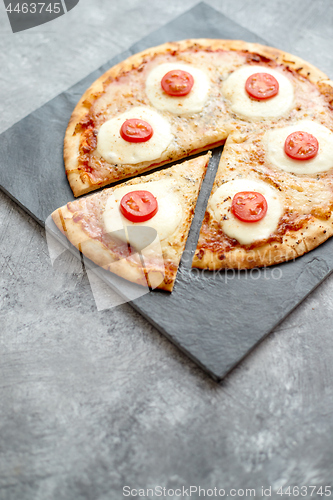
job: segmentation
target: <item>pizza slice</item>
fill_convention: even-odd
[[[181,257],[184,249],[194,212],[197,199],[211,154],[208,153],[172,167],[139,177],[67,204],[53,212],[52,217],[57,226],[73,245],[96,264],[132,282],[142,285],[172,291]]]
[[[225,268],[247,269],[275,264],[295,258],[315,248],[333,234],[333,127],[330,119],[323,123],[323,117],[313,120],[305,119],[294,122],[282,122],[273,127],[268,125],[255,133],[245,128],[241,131],[232,133],[226,142],[207,207],[192,265],[192,267],[215,270]]]

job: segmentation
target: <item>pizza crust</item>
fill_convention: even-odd
[[[222,254],[206,249],[202,257],[197,249],[192,264],[193,268],[214,270],[223,269],[249,269],[270,266],[294,259],[312,250],[324,242],[333,235],[333,215],[327,220],[320,220],[313,217],[309,220],[305,228],[298,232],[293,233],[291,232],[284,237],[281,244],[275,241],[261,245],[256,248],[248,250],[245,248],[237,247],[232,251]]]

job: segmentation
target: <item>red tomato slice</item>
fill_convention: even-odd
[[[267,212],[267,202],[265,198],[261,193],[255,192],[238,192],[233,198],[231,208],[233,215],[243,222],[255,222],[259,221],[264,218]]]
[[[153,194],[148,191],[142,190],[139,190],[130,192],[123,196],[120,203],[120,211],[126,218],[132,222],[142,222],[146,221],[150,219],[157,213],[158,209],[158,204],[156,199]]]
[[[287,155],[291,158],[297,160],[307,160],[313,158],[317,155],[319,147],[318,140],[313,135],[306,132],[300,131],[296,131],[288,136],[285,141],[284,150]]]
[[[270,74],[266,73],[255,73],[248,78],[245,84],[245,88],[250,97],[255,99],[262,100],[268,99],[273,97],[278,94],[279,88],[279,84],[275,77]]]
[[[188,94],[191,90],[193,86],[194,82],[193,76],[189,73],[182,70],[176,69],[165,74],[161,81],[161,85],[163,90],[169,95],[174,96],[184,96]]]
[[[120,134],[122,138],[128,142],[136,143],[149,141],[153,134],[153,129],[149,123],[141,119],[132,118],[125,121],[122,125],[120,130]]]

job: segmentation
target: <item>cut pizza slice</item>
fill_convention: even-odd
[[[69,203],[53,212],[52,217],[57,226],[73,245],[96,264],[132,282],[142,285],[172,291],[180,261],[188,235],[202,181],[204,177],[211,153],[209,153],[148,175],[139,177],[105,190]]]
[[[244,127],[243,131],[231,134],[226,142],[207,207],[192,265],[197,268],[216,270],[226,268],[246,269],[277,264],[298,257],[318,246],[333,234],[333,139],[332,124],[307,119],[267,127],[253,133]]]

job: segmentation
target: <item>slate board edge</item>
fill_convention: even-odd
[[[306,295],[302,297],[302,299],[291,308],[286,315],[276,322],[270,330],[266,334],[262,336],[260,340],[256,343],[246,352],[242,358],[241,358],[231,366],[229,370],[226,371],[219,375],[217,375],[209,371],[206,367],[204,368],[206,372],[209,372],[213,379],[217,381],[217,382],[221,382],[228,375],[246,358],[264,341],[265,341],[270,334],[287,318],[294,312],[297,307],[323,283],[333,272],[332,268],[329,273],[322,278],[322,280],[317,283]],[[190,355],[187,356],[191,357]]]
[[[26,213],[42,227],[45,228],[45,221],[44,221],[40,219],[32,212],[25,206],[18,201],[15,197],[0,184],[0,190],[6,195],[21,209]],[[11,129],[6,129],[9,130]]]

